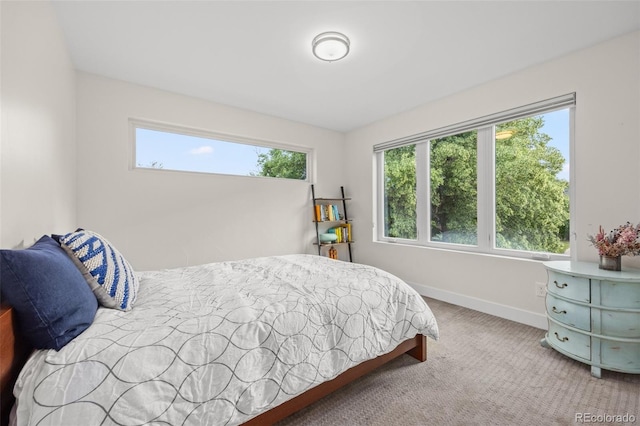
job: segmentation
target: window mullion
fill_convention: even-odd
[[[477,136],[478,140],[477,147],[477,199],[478,217],[477,221],[478,231],[478,247],[485,251],[492,250],[494,246],[494,231],[495,227],[494,212],[494,193],[495,182],[494,175],[494,130],[493,126],[490,126],[478,129]]]
[[[430,197],[429,174],[429,141],[416,144],[416,210],[417,222],[416,220],[418,239],[418,243],[427,243],[430,239]]]
[[[376,154],[376,167],[377,171],[376,178],[377,176],[376,188],[377,186],[376,196],[374,200],[374,205],[376,208],[377,213],[375,222],[373,223],[374,231],[374,237],[382,241],[385,237],[384,231],[385,225],[385,183],[385,176],[384,159],[385,151]]]

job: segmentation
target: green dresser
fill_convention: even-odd
[[[567,356],[590,365],[592,375],[601,378],[601,369],[629,373],[640,374],[640,270],[607,271],[599,269],[596,263],[564,261],[544,262],[548,275],[546,305],[546,310],[548,321],[548,332],[541,342],[543,346],[552,348]]]

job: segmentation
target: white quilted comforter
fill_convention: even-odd
[[[366,360],[391,351],[402,341],[421,333],[437,339],[438,331],[435,319],[423,299],[411,288],[393,275],[372,267],[308,255],[291,255],[210,264],[168,270],[139,273],[140,289],[136,306],[128,312],[100,308],[92,326],[60,351],[37,351],[23,369],[15,389],[18,399],[16,424],[71,425],[133,425],[149,423],[179,425],[222,425],[239,424]]]

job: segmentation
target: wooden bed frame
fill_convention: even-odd
[[[14,402],[13,391],[14,385],[19,373],[31,352],[31,350],[20,336],[16,329],[13,311],[10,307],[3,305],[0,308],[0,425],[4,426],[8,425],[10,412]]]
[[[418,335],[401,343],[391,352],[364,362],[347,370],[332,380],[319,384],[300,395],[277,406],[244,423],[252,426],[272,424],[296,412],[360,377],[390,361],[406,353],[423,363],[427,357],[427,344],[425,335]],[[20,337],[15,327],[13,311],[10,307],[0,305],[0,379],[1,389],[0,414],[1,426],[8,425],[10,412],[14,402],[13,389],[16,378],[31,352],[31,350]]]

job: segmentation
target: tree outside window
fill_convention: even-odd
[[[383,171],[384,193],[384,223],[383,238],[411,240],[424,245],[457,244],[494,252],[500,250],[565,254],[569,248],[569,180],[567,171],[569,162],[569,109],[564,109],[558,115],[551,112],[487,126],[446,136],[419,141],[413,144],[384,151]],[[426,167],[428,183],[423,194],[416,190],[416,176],[420,175],[420,167]],[[479,235],[479,217],[488,216],[492,227],[488,236]],[[478,173],[492,176],[489,190],[478,191]],[[428,143],[428,160],[424,161],[416,157],[416,145]],[[478,161],[480,149],[489,150],[494,159],[491,165]],[[426,217],[418,217],[418,206],[424,197],[428,206]],[[564,135],[555,139],[549,134],[546,120],[553,121],[553,132]],[[428,236],[418,236],[421,221],[426,223],[423,229],[428,230]],[[490,211],[480,209],[479,197],[490,197],[481,204],[489,207]]]

